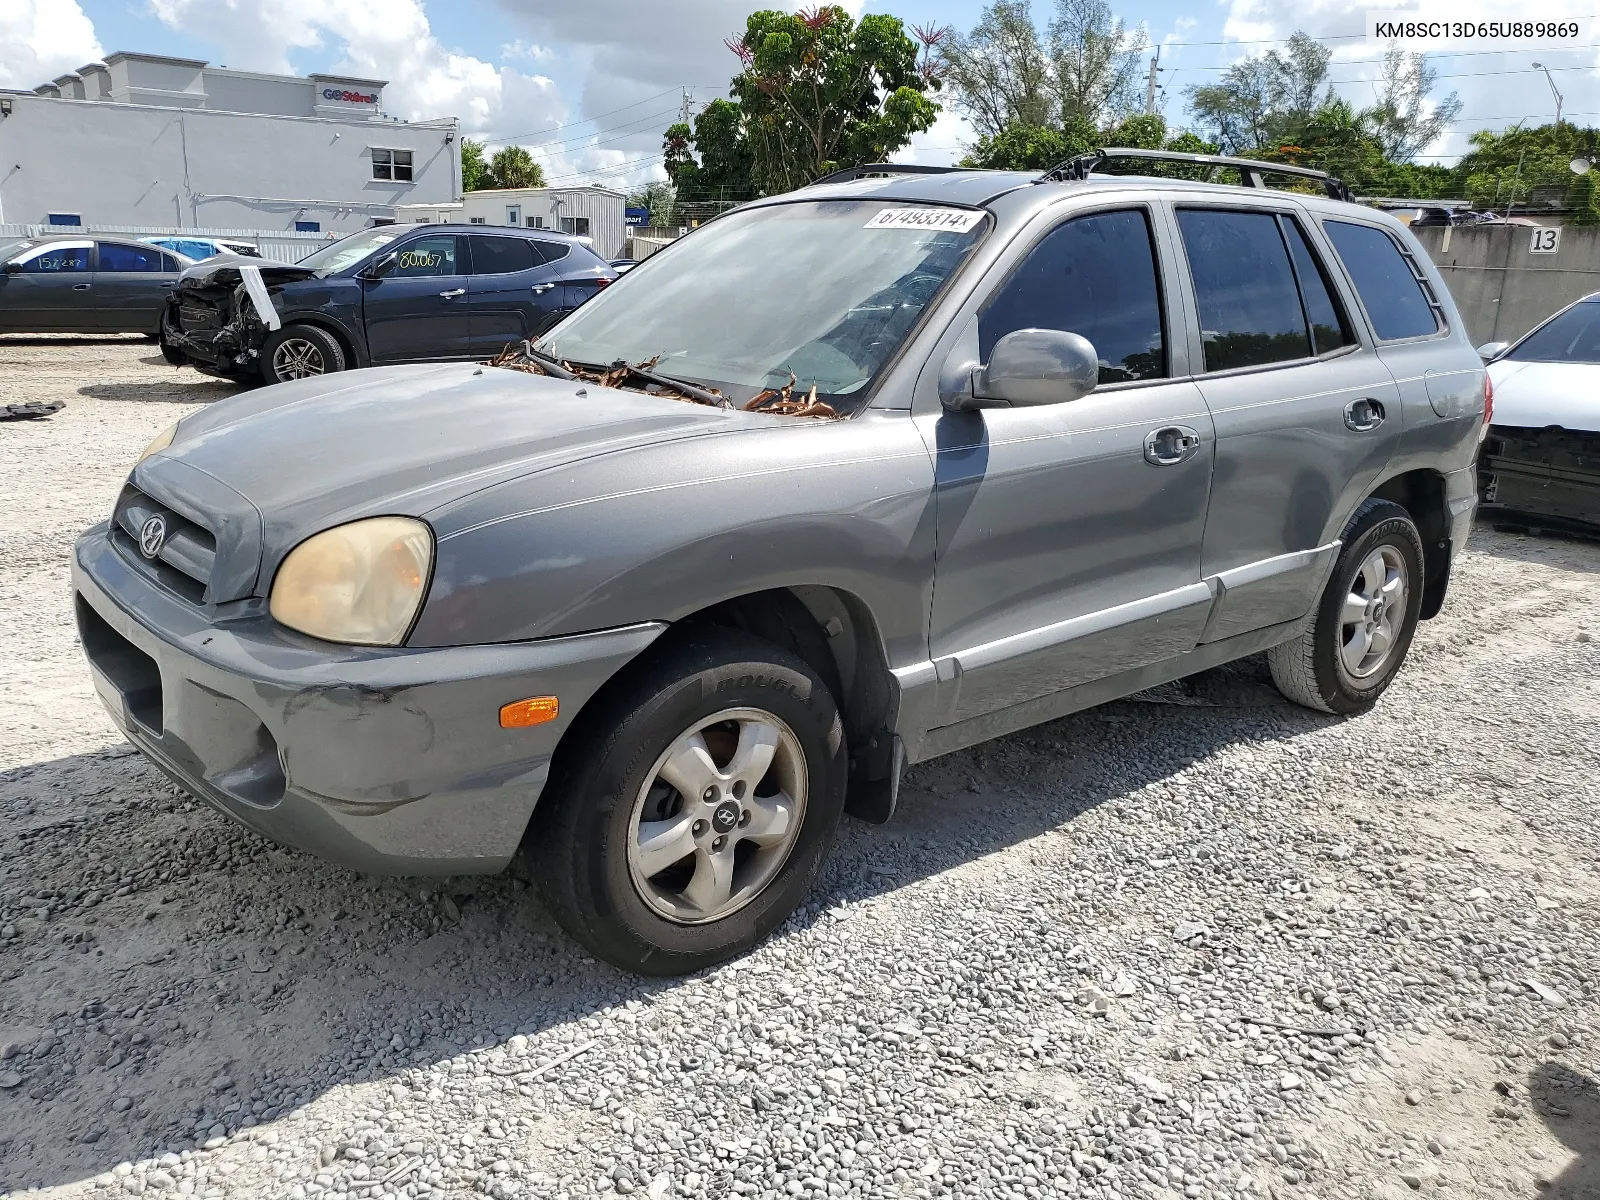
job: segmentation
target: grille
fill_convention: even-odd
[[[187,331],[219,329],[223,323],[221,309],[215,304],[205,300],[184,296],[179,301],[179,316],[182,328]]]
[[[134,566],[186,599],[197,604],[204,603],[215,563],[216,548],[214,533],[129,484],[119,499],[112,528],[112,542],[123,556]],[[165,522],[166,535],[153,559],[142,552],[140,543],[146,524],[157,515]]]

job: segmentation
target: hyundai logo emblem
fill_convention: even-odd
[[[141,527],[139,539],[139,550],[148,559],[155,559],[167,538],[167,527],[164,517],[158,514],[150,517]]]
[[[712,816],[712,825],[718,833],[726,833],[730,831],[738,824],[740,817],[740,809],[736,802],[725,801],[717,807]]]

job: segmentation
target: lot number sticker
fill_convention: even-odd
[[[1541,227],[1532,229],[1529,247],[1529,253],[1536,254],[1554,254],[1558,252],[1561,231],[1559,226],[1555,227]]]
[[[907,208],[893,208],[881,210],[866,223],[865,228],[873,229],[904,228],[967,232],[983,220],[983,213],[979,211],[919,206]]]

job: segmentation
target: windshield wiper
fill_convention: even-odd
[[[612,364],[611,372],[623,372],[637,376],[645,381],[676,390],[681,394],[700,403],[723,408],[732,408],[732,402],[727,398],[692,384],[657,373],[650,369],[657,360],[651,359],[637,365],[620,360]]]
[[[565,380],[579,380],[579,376],[565,367],[556,359],[534,348],[530,340],[525,340],[523,344],[523,351],[525,356],[535,361],[550,374],[554,377]]]

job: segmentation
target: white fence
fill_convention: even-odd
[[[39,224],[0,224],[0,239],[18,237],[90,237],[104,235],[130,239],[158,236],[213,238],[246,241],[256,245],[265,259],[283,263],[294,263],[342,235],[321,232],[267,231],[262,230],[124,226],[91,224],[80,227]]]

